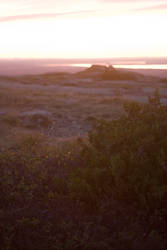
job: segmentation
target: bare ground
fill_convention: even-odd
[[[51,141],[66,140],[80,136],[86,137],[93,123],[97,119],[117,119],[123,112],[123,103],[129,100],[135,100],[141,102],[147,102],[148,96],[152,95],[155,89],[159,89],[162,103],[167,104],[167,82],[163,81],[158,77],[146,77],[142,80],[136,81],[97,81],[89,79],[77,79],[70,75],[49,75],[44,75],[29,76],[15,77],[0,77],[0,141],[1,145],[14,139],[18,134],[31,133],[41,133],[47,136]]]

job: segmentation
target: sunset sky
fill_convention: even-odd
[[[93,58],[116,57],[140,57],[144,56],[155,57],[167,56],[167,0],[58,0],[0,0],[0,58]]]

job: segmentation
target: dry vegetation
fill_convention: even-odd
[[[167,101],[166,83],[157,78],[147,77],[141,81],[88,81],[88,79],[76,79],[68,74],[45,74],[47,75],[16,77],[11,79],[3,77],[0,81],[0,187],[0,243],[3,250],[57,250],[126,250],[158,250],[163,250],[167,249],[166,233],[167,229],[167,183],[166,179],[167,145],[167,109],[165,105]],[[159,88],[159,93],[154,90]],[[130,102],[136,100],[140,102]]]
[[[166,103],[167,92],[166,87],[166,83],[157,78],[147,77],[138,81],[112,81],[94,80],[82,78],[78,78],[74,75],[63,73],[52,73],[41,75],[31,75],[15,77],[1,77],[0,80],[0,128],[2,132],[1,142],[4,142],[6,134],[11,135],[11,133],[30,132],[40,131],[54,140],[57,138],[63,138],[65,139],[78,136],[86,136],[93,122],[97,119],[116,119],[123,113],[122,104],[130,100],[136,100],[140,102],[146,102],[149,96],[154,92],[155,88],[159,88],[159,91],[162,98],[162,102]]]
[[[128,102],[124,103],[124,113],[120,118],[112,120],[99,120],[95,122],[93,128],[89,133],[87,140],[79,139],[54,145],[50,143],[49,137],[45,136],[35,129],[33,134],[32,129],[25,132],[15,133],[15,141],[8,135],[8,143],[4,144],[0,151],[0,174],[1,178],[0,187],[1,194],[0,199],[0,241],[3,250],[33,250],[37,249],[46,250],[79,250],[112,250],[137,250],[158,249],[165,250],[167,246],[166,234],[167,224],[166,199],[167,191],[166,170],[167,152],[167,107],[160,104],[159,94],[155,92],[154,96],[149,99],[149,104],[132,103]],[[12,128],[22,126],[17,124],[15,116],[6,116],[3,123]]]

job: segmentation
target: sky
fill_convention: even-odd
[[[123,57],[163,57],[167,56],[167,34],[166,30],[167,22],[167,0],[58,0],[0,0],[0,58],[100,58]]]

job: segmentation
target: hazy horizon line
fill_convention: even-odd
[[[124,56],[120,57],[122,56],[115,57],[117,56],[111,57],[86,57],[88,58],[83,57],[77,58],[79,57],[72,57],[68,58],[70,57],[64,58],[56,57],[52,58],[54,57],[11,57],[13,58],[7,57],[0,57],[0,60],[90,60],[95,59],[93,60],[104,59],[122,59],[127,58],[125,59],[131,58],[135,59],[140,58],[167,58],[167,54],[166,56],[130,56],[126,57]]]

